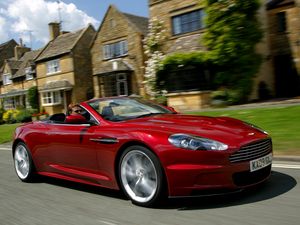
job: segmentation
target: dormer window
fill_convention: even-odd
[[[12,77],[10,73],[5,73],[7,74],[3,74],[3,85],[7,85],[12,84],[12,80],[11,79]]]
[[[48,76],[49,74],[53,74],[59,72],[60,72],[60,66],[59,61],[57,58],[56,60],[48,61],[47,64],[47,72]]]
[[[25,68],[26,81],[27,80],[29,80],[33,79],[33,75],[31,67],[29,67]]]

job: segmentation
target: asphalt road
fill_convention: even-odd
[[[219,197],[193,198],[170,200],[159,208],[144,208],[133,205],[119,192],[52,179],[42,179],[38,182],[29,184],[20,182],[15,174],[10,151],[5,148],[0,148],[0,225],[126,225],[221,225],[255,225],[292,225],[299,224],[300,218],[300,189],[298,184],[300,177],[299,162],[284,162],[276,163],[270,180],[258,189],[240,194]]]

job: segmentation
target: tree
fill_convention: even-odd
[[[208,48],[208,56],[215,66],[216,72],[215,81],[217,85],[236,91],[240,95],[240,100],[245,101],[249,95],[252,89],[253,79],[259,68],[261,63],[261,56],[257,54],[255,49],[256,45],[262,38],[262,31],[256,14],[260,5],[259,0],[206,0],[206,23],[207,29],[204,35],[203,40],[204,45]]]
[[[28,101],[30,105],[33,109],[38,109],[39,107],[38,91],[37,87],[36,86],[32,86],[34,87],[29,88],[27,96],[28,96]]]

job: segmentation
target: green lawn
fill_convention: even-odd
[[[246,121],[254,124],[262,128],[268,132],[271,136],[273,140],[274,150],[274,154],[287,154],[300,155],[300,106],[281,106],[283,107],[264,108],[248,109],[232,110],[212,111],[193,113],[198,115],[219,116],[227,116],[232,117]]]
[[[12,140],[13,133],[15,129],[19,124],[3,124],[5,125],[0,125],[0,144],[3,143],[8,142]]]

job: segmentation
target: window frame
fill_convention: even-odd
[[[282,33],[287,32],[287,20],[286,13],[285,11],[281,11],[281,12],[276,13],[277,27],[277,32]]]
[[[105,60],[122,57],[128,55],[128,42],[127,40],[124,40],[120,41],[108,44],[103,45],[103,59]]]
[[[204,21],[205,13],[203,8],[199,9],[172,16],[171,19],[172,31],[172,35],[175,36],[193,32],[201,30],[205,28]],[[199,18],[199,22],[197,22],[198,20]]]
[[[46,63],[47,67],[47,73],[45,74],[50,75],[61,72],[60,65],[60,61],[59,59],[56,59],[49,61]]]
[[[27,67],[26,66],[25,71],[26,80],[30,80],[34,79],[32,71],[32,68],[31,67]]]
[[[62,104],[62,99],[61,92],[59,91],[48,91],[50,92],[45,92],[41,93],[41,98],[42,106],[51,106],[58,105]],[[47,94],[49,96],[44,96]]]
[[[2,76],[3,81],[3,85],[9,85],[13,83],[12,79],[12,75],[9,73],[4,73]]]

